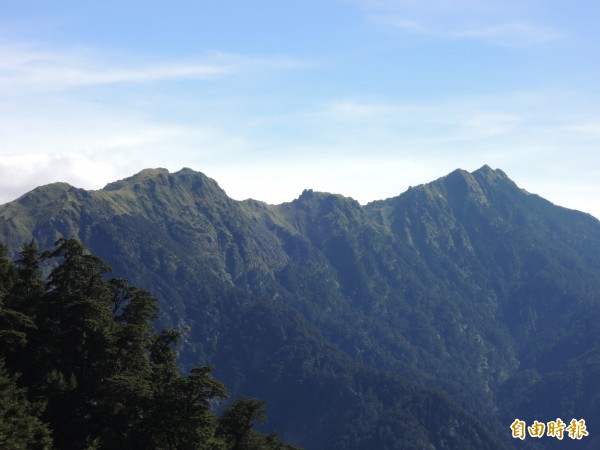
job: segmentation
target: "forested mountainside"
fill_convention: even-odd
[[[182,330],[179,364],[182,370],[209,363],[232,393],[267,400],[271,427],[286,441],[309,449],[422,448],[593,448],[599,446],[600,396],[596,385],[600,375],[600,275],[600,222],[590,215],[561,208],[520,188],[502,172],[485,166],[472,173],[458,170],[429,184],[414,187],[399,196],[362,206],[351,198],[308,190],[290,203],[272,206],[255,200],[233,201],[212,179],[186,168],[174,174],[162,169],[146,170],[97,191],[86,191],[61,183],[41,187],[0,208],[0,237],[15,256],[23,244],[34,239],[40,248],[51,248],[59,237],[74,237],[111,266],[114,274],[156,295],[162,311],[161,324]],[[529,424],[557,420],[585,419],[589,435],[579,441],[567,437],[512,439],[510,426],[516,418]]]
[[[6,247],[0,246],[0,444],[2,450],[99,449],[136,449],[237,450],[243,449],[294,450],[272,434],[265,436],[253,430],[254,423],[266,421],[264,402],[251,398],[239,398],[227,407],[218,418],[211,410],[215,402],[228,396],[225,386],[211,375],[211,366],[194,367],[187,376],[181,376],[177,367],[175,347],[181,335],[178,330],[166,329],[157,334],[152,325],[159,311],[150,293],[131,286],[123,279],[104,279],[109,267],[99,258],[86,252],[82,244],[76,240],[60,239],[53,250],[40,253],[34,243],[25,244],[16,262],[6,259]],[[45,280],[39,267],[46,262],[52,262],[53,268]]]

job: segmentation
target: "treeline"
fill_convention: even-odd
[[[25,245],[16,262],[7,257],[7,248],[0,244],[0,449],[215,449],[292,449],[273,434],[265,436],[253,430],[253,423],[266,421],[264,402],[251,398],[241,398],[232,403],[218,417],[212,410],[216,402],[227,397],[225,385],[213,377],[209,366],[196,367],[185,377],[177,369],[175,348],[182,334],[178,330],[166,329],[157,334],[153,325],[158,313],[156,301],[149,292],[132,287],[123,279],[106,279],[110,269],[104,261],[86,251],[82,244],[75,240],[60,239],[53,250],[40,253],[33,242]],[[39,267],[50,260],[47,267],[54,267],[46,278]]]

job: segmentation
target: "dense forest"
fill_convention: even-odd
[[[254,398],[239,398],[226,406],[218,417],[213,411],[228,395],[225,385],[212,376],[210,366],[193,367],[187,376],[181,376],[176,364],[176,348],[181,337],[181,330],[167,328],[156,334],[153,323],[158,317],[156,301],[149,292],[135,288],[122,279],[105,277],[111,270],[104,261],[86,251],[82,244],[75,240],[60,239],[53,250],[40,253],[33,241],[24,246],[15,263],[8,258],[5,245],[0,247],[0,446],[3,450],[32,449],[215,449],[267,449],[280,450],[293,448],[280,441],[274,433],[264,435],[254,431],[253,424],[266,421],[266,404]],[[52,268],[47,277],[42,276],[41,266]]]

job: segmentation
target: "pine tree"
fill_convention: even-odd
[[[125,280],[103,278],[111,270],[102,259],[88,253],[78,240],[60,239],[54,250],[40,255],[33,241],[25,245],[16,264],[8,259],[6,248],[0,245],[0,349],[9,364],[0,359],[0,449],[51,449],[53,444],[60,449],[226,450],[232,448],[280,449],[282,443],[273,436],[265,437],[251,430],[253,422],[264,420],[264,403],[253,399],[240,400],[219,421],[211,409],[214,402],[227,396],[225,386],[211,375],[212,367],[203,366],[192,369],[189,375],[182,377],[176,363],[176,347],[181,337],[179,330],[164,330],[157,335],[153,325],[158,316],[156,301],[149,292],[129,286]],[[43,281],[40,263],[55,264],[47,280]],[[17,382],[17,371],[24,374]]]
[[[103,275],[110,270],[107,264],[99,258],[88,253],[80,242],[73,240],[62,239],[56,242],[56,249],[43,255],[47,259],[58,259],[61,263],[51,271],[46,286],[39,327],[43,342],[42,357],[47,361],[45,379],[39,381],[41,393],[48,398],[47,417],[53,428],[56,445],[61,448],[70,449],[93,447],[97,437],[103,428],[105,410],[102,389],[102,380],[110,375],[114,363],[110,356],[116,327],[111,312],[111,294]]]
[[[218,434],[226,439],[229,443],[232,450],[242,450],[259,448],[255,441],[252,429],[256,422],[261,423],[266,422],[266,415],[265,402],[252,398],[240,398],[230,405],[224,412],[219,420]]]
[[[28,332],[35,327],[33,319],[18,309],[20,305],[17,298],[14,295],[15,284],[17,283],[18,275],[12,263],[7,256],[7,248],[2,244],[0,244],[0,358],[11,356],[18,350],[23,348],[27,344]]]
[[[40,403],[30,403],[26,395],[26,389],[18,388],[14,377],[9,374],[4,365],[0,359],[0,447],[4,450],[45,450],[53,448],[48,426],[40,420],[44,405]]]

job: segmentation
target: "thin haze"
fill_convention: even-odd
[[[340,193],[364,202],[398,195],[411,185],[428,182],[458,168],[473,170],[485,164],[503,170],[522,187],[560,205],[600,215],[600,152],[599,31],[600,3],[588,1],[518,0],[307,0],[300,2],[231,0],[226,2],[164,1],[0,1],[0,202],[10,201],[35,186],[62,180],[92,190],[148,167],[193,168],[215,179],[236,200],[251,197],[271,203],[291,201],[305,188]]]

